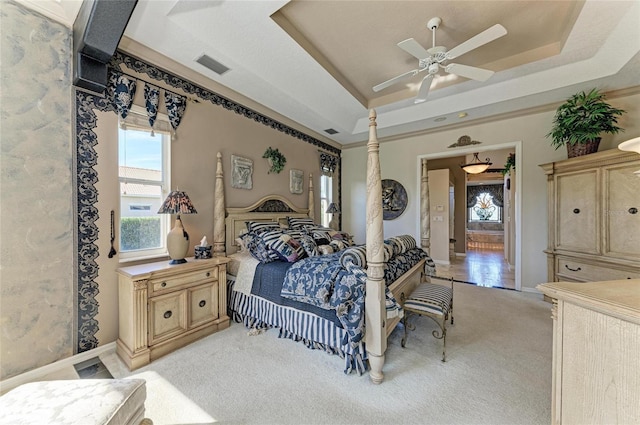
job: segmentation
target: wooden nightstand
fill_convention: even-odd
[[[117,353],[132,371],[159,357],[202,337],[206,336],[229,326],[229,319],[227,315],[226,282],[226,263],[231,261],[223,256],[210,259],[197,259],[189,258],[187,263],[171,265],[166,261],[119,268],[119,336],[117,343]]]

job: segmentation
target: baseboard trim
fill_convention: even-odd
[[[451,261],[440,260],[433,260],[435,264],[448,265],[452,264],[449,262]]]
[[[8,379],[0,381],[0,393],[4,393],[20,385],[31,382],[37,381],[45,376],[63,369],[67,367],[73,367],[74,365],[106,353],[115,352],[116,346],[116,342],[114,341],[91,350],[68,357],[49,364],[23,373]]]
[[[521,292],[525,292],[537,294],[542,295],[542,292],[535,288],[527,287],[521,287]]]

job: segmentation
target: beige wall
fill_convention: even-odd
[[[213,239],[214,188],[217,152],[222,152],[226,203],[227,207],[242,207],[250,205],[266,195],[276,194],[289,198],[296,207],[307,208],[309,173],[313,174],[315,194],[316,217],[319,217],[319,158],[318,147],[266,126],[220,106],[202,100],[198,103],[189,102],[184,116],[171,146],[171,189],[179,188],[187,193],[198,213],[181,217],[184,225],[190,236],[189,256],[193,256],[194,247],[205,235],[210,243]],[[110,260],[107,256],[110,248],[109,222],[111,209],[115,211],[115,222],[119,223],[119,189],[118,180],[117,133],[118,123],[116,114],[112,112],[98,113],[98,123],[96,131],[98,138],[96,149],[98,153],[98,207],[100,218],[97,223],[100,230],[98,243],[100,254],[97,260],[100,268],[97,280],[101,292],[97,297],[100,307],[97,317],[100,329],[97,335],[100,345],[116,340],[118,327],[117,280],[116,270],[121,264],[116,256]],[[231,154],[253,159],[253,190],[231,188]],[[279,149],[287,159],[285,168],[280,174],[268,174],[268,161],[261,156],[269,146]],[[302,194],[291,194],[289,188],[290,171],[292,168],[304,171],[304,190]],[[148,51],[155,61],[154,65],[179,74],[187,72],[177,65]],[[139,81],[134,104],[144,105],[142,83]],[[148,81],[150,77],[134,73],[126,68],[127,73],[135,74]],[[165,87],[172,91],[181,92],[174,87]],[[154,81],[155,85],[163,87],[162,83]],[[165,112],[162,100],[160,112]],[[138,56],[142,47],[136,46]]]
[[[406,233],[419,237],[419,157],[431,155],[448,156],[450,151],[447,146],[453,143],[463,134],[483,142],[483,149],[520,141],[522,142],[522,156],[517,175],[522,186],[516,190],[521,199],[521,232],[522,284],[523,290],[533,290],[537,284],[546,281],[546,257],[543,252],[547,245],[546,178],[538,165],[544,163],[567,158],[566,149],[553,150],[545,136],[549,131],[554,113],[555,105],[549,111],[458,128],[382,142],[380,148],[382,178],[398,180],[406,189],[409,197],[407,209],[397,220],[383,222],[385,237]],[[343,150],[343,204],[350,206],[343,216],[343,226],[353,232],[358,240],[364,240],[365,228],[363,213],[365,205],[366,147],[360,146]],[[600,150],[616,148],[621,141],[640,136],[640,94],[634,94],[610,97],[610,103],[627,111],[619,123],[627,131],[617,135],[604,135]],[[463,153],[474,152],[472,148]]]

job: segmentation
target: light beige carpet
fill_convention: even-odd
[[[235,323],[229,328],[176,351],[136,371],[129,372],[114,354],[102,359],[115,377],[145,377],[148,383],[147,416],[157,424],[193,424],[216,423],[261,424],[396,424],[550,424],[552,327],[550,304],[543,302],[541,296],[505,290],[456,284],[454,299],[455,325],[449,328],[447,338],[447,363],[440,362],[442,342],[430,336],[436,326],[429,318],[416,318],[417,329],[411,332],[405,349],[401,348],[402,327],[397,328],[389,339],[385,369],[385,381],[380,385],[371,384],[368,375],[343,375],[343,360],[279,337],[276,330],[249,337],[245,328]]]

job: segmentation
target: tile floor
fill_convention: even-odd
[[[451,278],[480,286],[510,289],[515,289],[515,272],[503,258],[504,253],[501,247],[498,249],[467,249],[466,256],[455,258],[450,265],[436,265],[437,276]]]

